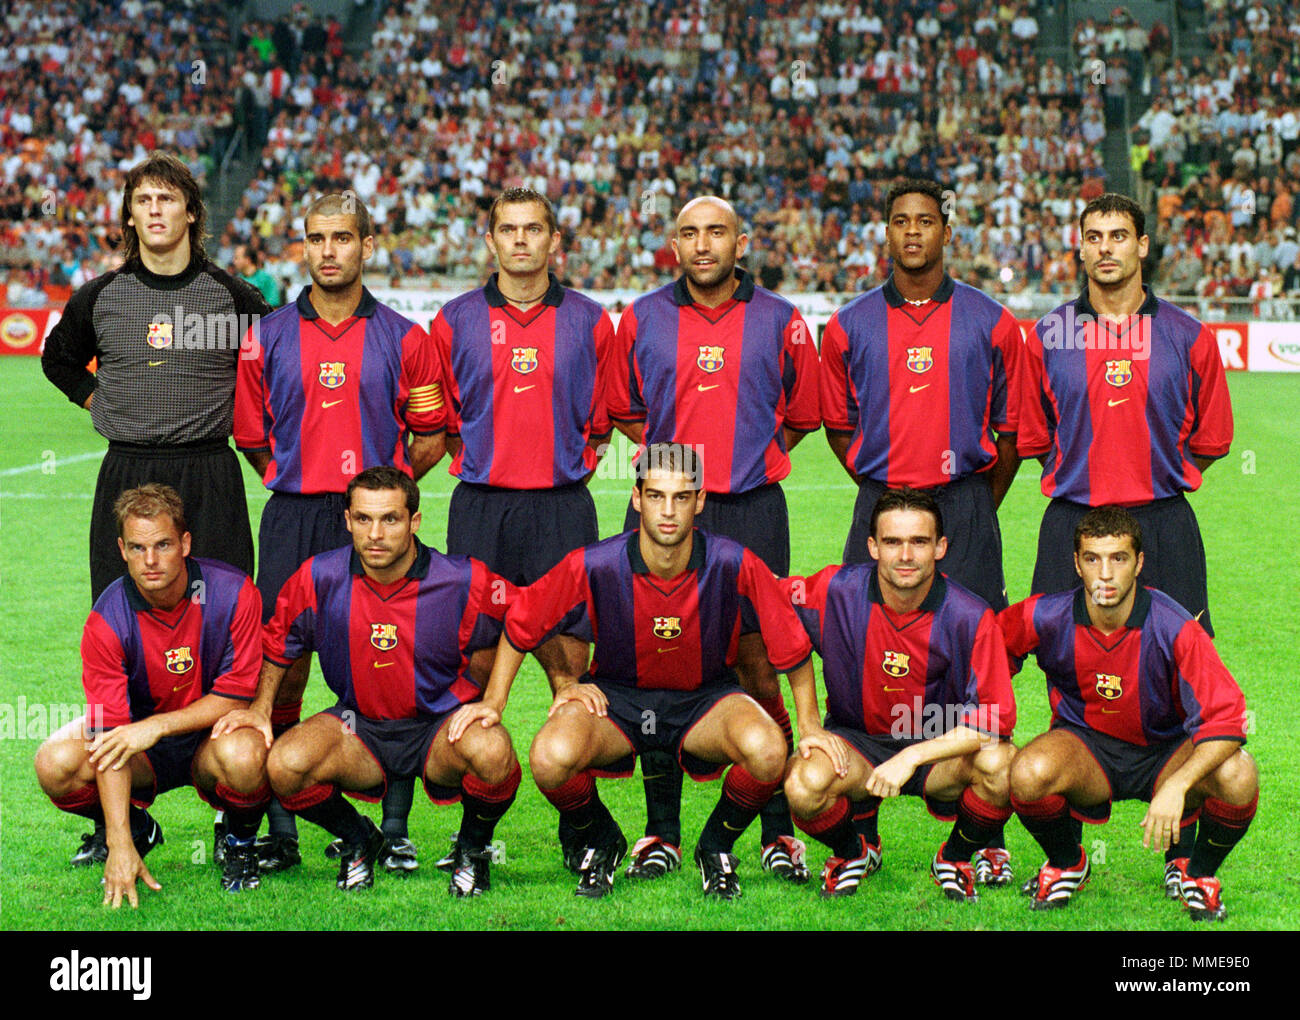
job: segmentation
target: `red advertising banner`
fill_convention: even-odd
[[[59,310],[50,308],[36,309],[16,309],[0,307],[0,355],[40,355],[46,333],[60,317]]]

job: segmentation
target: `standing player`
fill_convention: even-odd
[[[72,402],[89,409],[95,429],[110,441],[98,476],[90,525],[90,565],[92,602],[122,573],[113,508],[119,492],[153,480],[177,489],[190,516],[195,554],[227,562],[249,574],[253,572],[253,546],[241,469],[229,446],[240,341],[251,320],[270,311],[255,290],[210,263],[204,253],[206,215],[198,184],[180,159],[157,151],[126,174],[121,212],[125,263],[73,293],[41,356],[44,373]],[[86,370],[91,359],[99,360],[95,374]]]
[[[749,243],[732,206],[720,197],[706,196],[689,201],[678,214],[672,248],[684,274],[676,281],[636,300],[620,319],[610,398],[610,417],[637,444],[685,443],[701,454],[706,465],[701,527],[750,547],[778,577],[790,573],[788,510],[779,482],[790,473],[789,451],[820,424],[817,353],[808,327],[791,303],[760,287],[737,264]],[[669,756],[652,753],[642,757],[647,803],[646,837],[634,846],[628,874],[655,878],[679,866],[681,771]],[[736,667],[742,685],[781,727],[792,749],[792,731],[775,672],[752,614],[747,607]],[[785,880],[807,882],[802,843],[795,839],[785,798],[779,791],[762,815],[762,866]],[[636,508],[629,508],[624,530],[637,528]]]
[[[740,895],[732,846],[782,781],[787,749],[779,727],[731,678],[740,640],[742,603],[753,607],[776,665],[788,674],[799,704],[813,707],[799,718],[806,744],[837,752],[819,733],[809,643],[769,570],[755,554],[729,539],[693,527],[705,502],[699,460],[691,448],[678,444],[651,445],[639,460],[633,504],[640,518],[637,530],[573,552],[512,604],[484,700],[465,709],[453,723],[452,737],[497,723],[524,655],[563,627],[595,642],[591,673],[560,688],[530,752],[530,768],[541,790],[581,839],[578,895],[600,897],[610,891],[627,843],[596,790],[595,774],[631,775],[635,755],[654,749],[673,755],[697,779],[714,778],[730,763],[719,801],[700,835],[695,855],[706,895],[732,900]]]
[[[1242,692],[1221,661],[1209,636],[1178,603],[1159,591],[1136,583],[1144,567],[1143,536],[1137,518],[1119,507],[1089,510],[1074,529],[1074,567],[1083,584],[1071,591],[1033,596],[999,615],[1009,653],[1019,659],[1033,651],[1047,679],[1053,719],[1051,728],[1018,752],[1011,769],[1011,799],[1018,817],[1047,854],[1047,860],[1027,887],[1034,909],[1062,908],[1090,876],[1089,862],[1070,815],[1105,822],[1114,800],[1139,799],[1150,803],[1142,822],[1144,846],[1165,851],[1165,895],[1182,898],[1194,920],[1221,920],[1226,915],[1216,870],[1249,827],[1258,803],[1258,772],[1245,750],[1246,707]]]
[[[254,836],[270,794],[265,768],[266,749],[256,733],[244,728],[209,737],[209,730],[239,702],[253,698],[260,659],[260,598],[249,577],[223,563],[191,556],[191,541],[181,500],[172,488],[154,483],[121,493],[113,506],[127,575],[112,583],[96,602],[84,629],[81,650],[88,717],[48,739],[36,754],[36,771],[43,790],[60,809],[91,819],[95,827],[72,860],[73,865],[104,864],[104,902],[118,908],[123,898],[138,907],[137,878],[156,891],[160,888],[142,858],[163,840],[160,827],[145,809],[161,793],[191,783],[202,798],[228,812],[229,825],[221,886],[231,892],[259,886]]]
[[[1211,634],[1204,548],[1196,517],[1184,493],[1199,488],[1204,471],[1230,448],[1234,424],[1225,375],[1213,332],[1184,311],[1156,297],[1142,282],[1141,261],[1148,251],[1144,212],[1130,198],[1108,193],[1087,204],[1080,217],[1080,256],[1088,282],[1079,298],[1042,317],[1027,338],[1022,423],[1018,439],[1020,454],[1043,460],[1042,492],[1051,499],[1042,519],[1032,590],[1035,594],[1071,589],[1076,581],[1069,565],[1073,530],[1090,508],[1110,504],[1126,507],[1140,523],[1144,536],[1147,582],[1176,600]]]
[[[283,584],[308,557],[352,542],[345,521],[344,491],[357,471],[376,466],[393,466],[419,479],[444,453],[444,409],[436,355],[423,328],[376,301],[362,283],[363,265],[373,255],[374,239],[368,210],[353,193],[328,195],[313,202],[304,216],[304,258],[313,282],[289,305],[268,316],[248,345],[255,355],[240,362],[235,412],[235,441],[272,493],[260,519],[258,583],[265,621],[270,619]],[[391,782],[384,806],[382,866],[391,871],[409,872],[418,866],[417,852],[408,837],[407,820],[413,796],[413,780]],[[263,870],[280,870],[300,863],[294,819],[274,806],[270,810],[271,832],[261,846]],[[299,720],[311,655],[297,659],[281,687],[272,722],[281,733]]]
[[[851,301],[830,318],[822,342],[822,411],[831,448],[860,487],[843,556],[845,564],[869,562],[870,519],[873,506],[887,487],[908,486],[932,492],[942,513],[948,541],[944,572],[998,610],[1007,606],[997,510],[1019,466],[1016,444],[1022,351],[1022,332],[1009,311],[976,289],[953,280],[944,267],[944,247],[952,238],[943,191],[934,180],[905,180],[892,185],[887,197],[887,240],[894,268],[885,284]]]
[[[320,657],[321,672],[339,702],[276,739],[266,766],[279,802],[344,841],[336,887],[344,891],[371,886],[385,836],[341,797],[341,790],[365,800],[377,800],[394,778],[420,778],[434,803],[462,801],[464,810],[449,889],[456,896],[476,896],[489,888],[489,845],[497,822],[513,801],[521,773],[507,732],[499,725],[477,729],[452,743],[445,725],[455,710],[481,693],[469,667],[472,653],[495,646],[514,588],[475,560],[445,556],[419,543],[419,488],[409,475],[391,466],[364,470],[348,484],[345,513],[352,544],[311,558],[285,584],[265,633],[265,661],[255,704],[238,723],[258,725],[270,745],[269,709],[291,663],[314,649]]]
[[[862,878],[882,866],[876,815],[882,798],[904,794],[923,797],[932,815],[955,824],[931,864],[931,875],[949,899],[973,902],[977,897],[972,856],[997,863],[1002,852],[985,847],[1011,814],[1006,775],[1015,750],[1010,742],[1016,708],[1001,635],[988,604],[935,570],[948,547],[937,501],[928,493],[905,488],[885,492],[872,509],[868,549],[875,565],[830,566],[809,578],[791,578],[782,582],[822,658],[828,701],[827,732],[850,745],[848,772],[839,773],[830,755],[801,746],[786,780],[786,792],[800,828],[832,848],[823,872],[823,896],[854,895]],[[981,868],[986,879],[1007,869]]]

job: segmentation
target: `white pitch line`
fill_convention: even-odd
[[[44,461],[34,464],[0,470],[0,477],[8,477],[43,470],[49,471],[51,469],[46,465],[51,465],[55,468],[62,465],[103,459],[107,451],[102,450],[93,452],[78,454],[66,457],[57,457],[52,461]]]

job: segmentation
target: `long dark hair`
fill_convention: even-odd
[[[134,190],[147,180],[157,182],[175,188],[181,192],[185,199],[187,213],[192,213],[195,217],[189,228],[191,258],[205,254],[204,243],[208,236],[206,231],[207,215],[198,183],[186,165],[177,157],[167,152],[155,151],[145,160],[129,170],[126,175],[120,216],[123,241],[123,255],[126,262],[139,257],[139,240],[135,228],[128,223],[132,216],[131,209]]]

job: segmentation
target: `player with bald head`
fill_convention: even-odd
[[[698,522],[703,529],[725,535],[752,549],[779,577],[789,573],[789,523],[780,481],[790,473],[789,451],[806,434],[821,428],[817,352],[810,330],[792,303],[760,287],[739,265],[749,243],[735,208],[718,196],[700,196],[686,203],[677,215],[671,246],[683,272],[677,280],[640,298],[620,317],[608,409],[612,423],[638,444],[673,442],[691,445],[702,458],[707,499]],[[656,878],[679,867],[681,771],[671,756],[650,754],[641,758],[647,793],[647,836],[633,847],[628,874]],[[742,687],[758,700],[793,742],[789,718],[752,611],[746,610],[736,667]],[[795,839],[785,799],[779,794],[763,813],[762,854],[765,869],[798,883],[808,879],[801,843]],[[636,514],[629,508],[625,530],[636,528]]]

